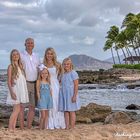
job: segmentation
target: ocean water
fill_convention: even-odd
[[[79,85],[79,89],[78,93],[80,97],[81,104],[84,106],[90,103],[96,103],[102,105],[106,105],[111,106],[113,110],[126,110],[125,108],[127,105],[134,104],[140,105],[140,90],[139,88],[135,89],[127,89],[125,85],[126,84],[119,85],[113,86],[115,87],[110,87],[107,85],[102,85],[94,84],[88,85],[90,84],[84,85],[86,84],[82,85],[83,84]],[[5,104],[7,96],[8,91],[7,82],[5,81],[0,81],[0,103]],[[4,74],[7,72],[1,71],[0,70],[0,75],[3,74]],[[136,111],[139,113],[140,113],[140,111]]]
[[[7,72],[8,71],[4,69],[0,69],[0,75],[6,74]]]
[[[87,105],[87,104],[92,102],[95,103],[102,105],[107,105],[111,106],[113,110],[123,110],[125,111],[126,106],[130,105],[131,104],[135,104],[140,105],[140,90],[132,89],[131,90],[126,88],[122,89],[107,89],[109,88],[104,89],[100,89],[96,88],[98,89],[83,89],[79,91],[79,96],[80,94],[81,101],[83,105]]]

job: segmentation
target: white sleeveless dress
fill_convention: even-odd
[[[6,103],[11,105],[23,103],[28,103],[29,101],[28,92],[26,82],[26,80],[20,69],[18,69],[19,76],[18,77],[15,81],[14,79],[14,84],[12,88],[13,88],[13,90],[16,95],[17,99],[15,100],[12,99],[11,96],[10,92],[8,92],[7,100]]]
[[[53,110],[52,108],[49,112],[49,115],[48,126],[45,126],[49,129],[56,129],[54,128],[58,129],[60,128],[64,129],[65,127],[65,123],[64,114],[63,112],[59,112],[58,109],[59,93],[60,87],[59,82],[57,78],[57,74],[56,67],[51,67],[53,68],[48,68],[51,78],[51,87],[52,91],[53,105]]]

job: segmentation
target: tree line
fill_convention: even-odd
[[[132,58],[131,59],[130,63],[133,64],[137,61],[137,63],[140,63],[140,13],[136,14],[130,13],[128,13],[125,17],[120,28],[119,27],[114,25],[110,27],[109,31],[107,32],[106,41],[103,49],[105,50],[103,51],[111,50],[112,57],[113,59],[113,63],[116,64],[114,56],[114,51],[116,52],[118,59],[120,65],[122,63],[120,57],[119,50],[121,50],[123,54],[124,58],[125,65],[126,64],[128,64],[128,58]],[[133,50],[135,54],[135,56],[133,56],[132,51]],[[137,58],[136,60],[134,59]]]

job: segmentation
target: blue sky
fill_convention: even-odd
[[[25,50],[24,41],[27,37],[31,37],[35,39],[35,49],[39,54],[41,58],[44,56],[44,52],[47,47],[53,47],[56,51],[59,61],[61,61],[66,57],[72,54],[85,54],[101,60],[111,57],[110,51],[104,53],[103,48],[105,40],[106,33],[111,25],[116,25],[120,26],[126,14],[130,12],[137,13],[139,12],[140,0],[77,0],[0,0],[0,56],[0,69],[6,68],[9,63],[9,54],[11,50],[15,48],[21,51]]]

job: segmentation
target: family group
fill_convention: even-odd
[[[20,52],[16,49],[11,50],[10,59],[11,63],[9,65],[7,70],[8,78],[8,84],[9,92],[7,98],[7,104],[13,105],[13,110],[10,117],[9,122],[9,130],[15,130],[17,121],[19,118],[20,129],[24,129],[25,125],[24,122],[25,118],[24,111],[27,106],[29,110],[27,117],[27,121],[26,128],[31,129],[35,114],[35,108],[38,108],[40,112],[39,121],[39,129],[70,129],[75,127],[76,116],[75,111],[80,110],[80,103],[78,95],[78,78],[79,80],[78,74],[73,68],[72,60],[69,58],[65,58],[62,63],[62,64],[57,61],[57,56],[54,49],[50,47],[46,49],[43,60],[43,62],[41,62],[37,54],[33,50],[35,46],[33,38],[27,38],[25,41],[25,51]]]

